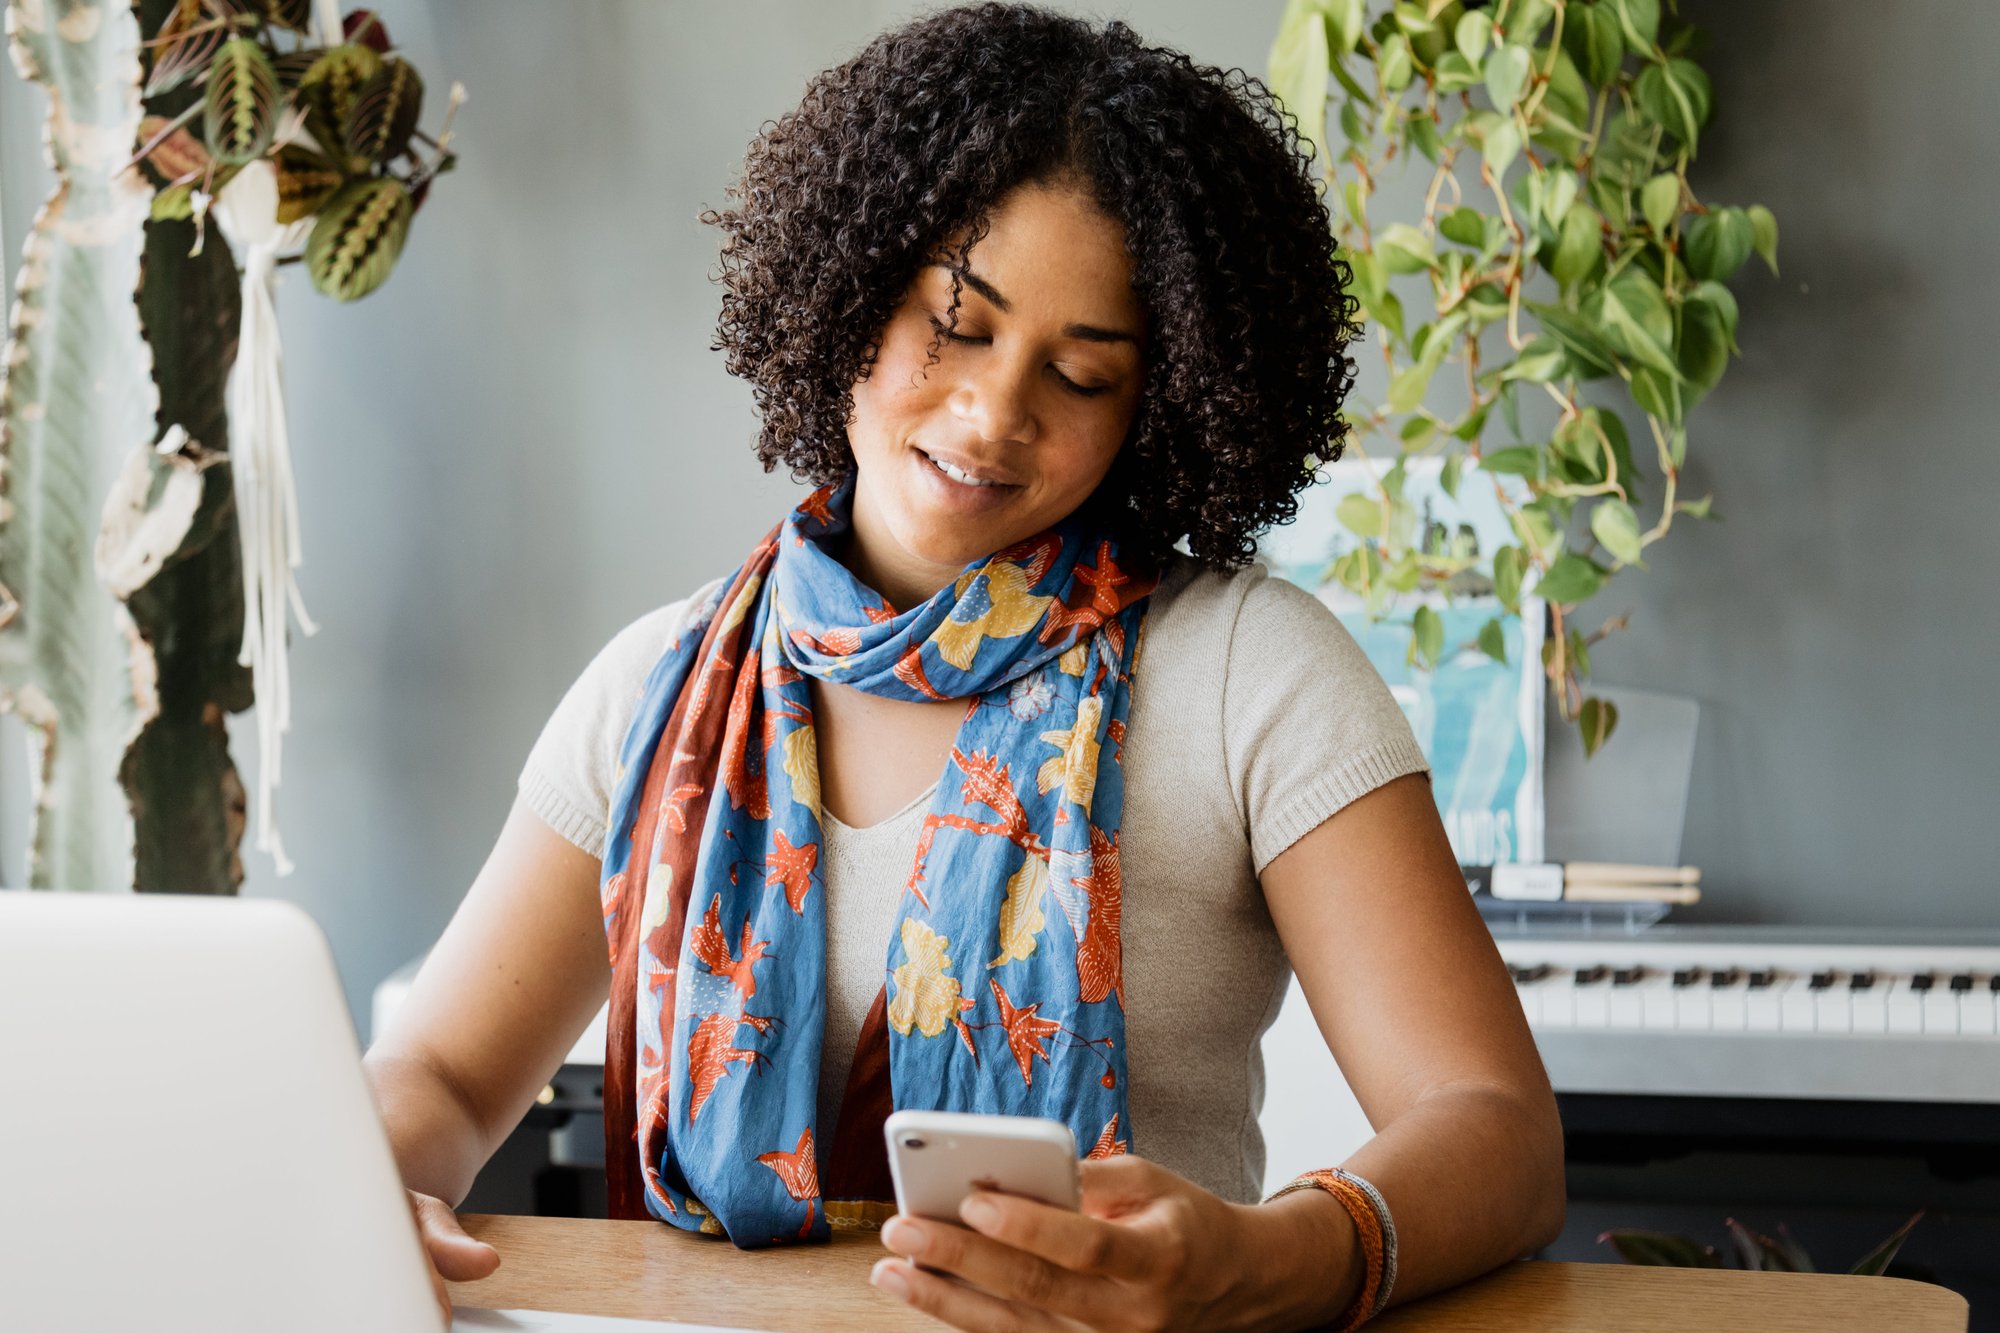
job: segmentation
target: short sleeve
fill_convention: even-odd
[[[1222,702],[1226,756],[1232,785],[1249,835],[1254,867],[1260,875],[1271,860],[1344,806],[1399,776],[1431,769],[1406,718],[1383,679],[1333,611],[1303,587],[1252,567],[1231,635]]]
[[[564,694],[529,752],[516,786],[530,808],[559,835],[596,858],[602,855],[618,755],[647,676],[678,632],[689,613],[714,591],[719,579],[686,598],[648,613],[619,631],[598,653]]]

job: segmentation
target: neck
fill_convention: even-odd
[[[962,566],[944,566],[913,559],[907,552],[898,549],[869,504],[857,497],[851,513],[851,527],[828,550],[861,583],[882,596],[900,614],[922,604],[953,581],[962,570]]]

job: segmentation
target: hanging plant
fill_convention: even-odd
[[[177,0],[171,14],[149,42],[148,96],[190,83],[204,88],[203,99],[176,117],[150,116],[142,122],[138,156],[155,182],[154,217],[204,219],[209,206],[244,166],[261,161],[278,176],[278,223],[316,220],[302,254],[281,255],[279,262],[304,261],[315,287],[338,300],[355,301],[379,287],[396,263],[411,219],[435,177],[456,165],[449,148],[450,122],[465,93],[454,84],[443,127],[435,140],[418,130],[425,85],[413,66],[394,54],[386,28],[373,12],[359,9],[339,23],[340,42],[315,42],[312,0]],[[198,139],[185,128],[199,114],[202,134]]]
[[[1698,33],[1654,0],[1290,0],[1271,53],[1269,80],[1324,166],[1336,233],[1353,276],[1349,289],[1383,357],[1385,394],[1349,408],[1351,451],[1380,461],[1381,505],[1400,509],[1406,459],[1441,454],[1443,488],[1492,484],[1517,542],[1480,554],[1427,551],[1409,539],[1420,523],[1361,519],[1358,555],[1326,571],[1382,613],[1399,593],[1440,592],[1469,567],[1484,567],[1507,615],[1519,616],[1524,594],[1547,600],[1551,622],[1542,660],[1563,717],[1579,722],[1586,753],[1595,753],[1616,727],[1616,708],[1584,693],[1592,647],[1626,622],[1618,615],[1585,632],[1580,608],[1670,531],[1679,515],[1709,520],[1711,499],[1682,496],[1690,412],[1719,381],[1737,348],[1738,306],[1727,285],[1754,252],[1776,272],[1777,222],[1768,209],[1702,200],[1688,176],[1714,105],[1710,81],[1692,56]],[[1413,165],[1429,177],[1420,205],[1394,213],[1376,199],[1390,173]],[[1415,633],[1413,657],[1432,667],[1461,647]],[[1505,661],[1497,618],[1469,645]],[[1622,409],[1641,420],[1644,448],[1635,449]]]

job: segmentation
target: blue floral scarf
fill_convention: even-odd
[[[607,1165],[614,1216],[653,1216],[684,1228],[724,1233],[744,1248],[826,1235],[860,1200],[822,1199],[815,1126],[824,1016],[826,934],[818,762],[808,676],[894,699],[968,703],[885,946],[887,1065],[894,1106],[1044,1116],[1062,1121],[1099,1156],[1130,1144],[1119,923],[1122,744],[1145,607],[1158,573],[1121,570],[1116,541],[1092,532],[1078,515],[971,565],[923,604],[900,613],[858,582],[825,546],[850,527],[853,475],[818,489],[767,535],[713,598],[695,610],[647,678],[620,755],[602,864],[602,907],[614,976],[606,1068]]]

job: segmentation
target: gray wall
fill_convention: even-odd
[[[360,305],[340,308],[291,276],[281,297],[307,558],[302,585],[323,634],[294,644],[295,718],[280,812],[298,873],[280,881],[254,852],[246,892],[301,901],[328,929],[358,1015],[377,980],[433,940],[479,865],[506,809],[520,760],[566,684],[619,625],[733,564],[798,491],[753,462],[750,399],[712,353],[714,235],[693,219],[721,193],[758,125],[792,105],[805,79],[914,7],[847,0],[719,5],[631,0],[387,0],[384,17],[440,97],[453,77],[472,90],[459,122],[463,167],[434,190],[393,281]],[[1783,281],[1749,270],[1741,287],[1744,357],[1695,418],[1689,490],[1713,490],[1726,522],[1680,532],[1600,608],[1633,611],[1634,629],[1598,650],[1600,679],[1698,697],[1705,707],[1684,853],[1709,871],[1704,917],[1822,923],[2000,925],[1973,830],[2000,781],[2000,725],[1978,689],[1990,680],[1997,541],[1982,509],[2000,490],[2000,458],[1986,440],[1995,398],[1986,330],[2000,281],[1986,260],[2000,162],[1995,93],[1979,61],[2000,43],[2000,12],[1977,0],[1912,2],[1888,25],[1857,6],[1691,4],[1712,27],[1718,112],[1696,179],[1709,198],[1770,204],[1784,223]],[[1206,61],[1260,70],[1281,4],[1141,0],[1110,11]],[[43,184],[36,99],[9,73],[0,79],[0,148],[9,267]],[[20,861],[17,818],[0,825],[10,883]],[[243,725],[237,754],[252,763],[255,735]]]

